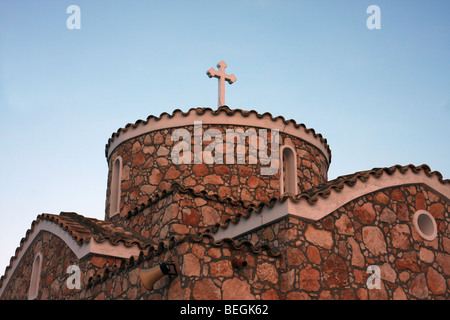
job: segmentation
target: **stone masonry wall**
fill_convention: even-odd
[[[257,244],[268,244],[282,251],[283,255],[279,272],[280,284],[278,295],[298,299],[450,299],[450,204],[435,193],[425,187],[412,185],[407,187],[391,188],[358,198],[337,210],[322,220],[314,223],[291,217],[247,235],[242,238]],[[437,221],[438,235],[434,241],[427,241],[421,238],[412,223],[412,216],[418,210],[428,210]],[[380,266],[381,285],[380,289],[368,289],[366,282],[370,274],[366,272],[369,265]]]
[[[74,254],[65,244],[61,239],[47,232],[41,232],[34,241],[16,269],[14,275],[5,290],[5,294],[1,299],[27,299],[28,292],[30,285],[33,263],[36,256],[40,251],[42,261],[39,285],[38,299],[46,299],[52,297],[61,297],[65,293],[64,288],[61,284],[63,276],[65,278],[65,272],[68,266],[77,260]]]
[[[216,244],[212,238],[204,236],[195,241],[186,241],[177,247],[174,256],[180,274],[172,279],[166,277],[157,282],[154,291],[143,293],[142,299],[167,299],[172,300],[176,299],[193,300],[232,300],[241,299],[245,300],[266,299],[277,299],[278,271],[280,264],[280,259],[269,252],[264,250],[252,251],[253,247],[243,244],[239,248],[230,242]],[[233,266],[232,262],[235,257],[246,261],[247,265],[241,268]]]
[[[105,219],[109,219],[109,201],[111,192],[112,164],[119,155],[122,159],[122,168],[120,206],[120,217],[124,217],[130,211],[142,203],[146,203],[155,192],[167,189],[175,182],[198,191],[206,190],[222,197],[229,197],[249,203],[256,201],[267,201],[274,197],[279,197],[280,191],[279,177],[280,173],[273,175],[260,175],[260,168],[269,165],[261,165],[258,158],[258,164],[249,164],[248,140],[246,144],[246,157],[245,164],[226,164],[226,159],[224,155],[224,164],[183,164],[177,165],[172,162],[171,153],[173,147],[177,142],[171,141],[171,136],[174,129],[166,129],[148,133],[123,142],[114,150],[109,159],[109,168],[107,188]],[[280,133],[280,145],[286,144],[295,148],[297,155],[298,192],[302,192],[327,181],[328,164],[324,156],[318,149],[298,138]],[[241,129],[245,132],[250,127],[241,127],[233,126],[223,127],[211,125],[203,125],[203,132],[210,128],[219,129],[223,134],[225,146],[225,132],[226,128],[236,130]],[[193,126],[184,127],[191,133],[193,144],[194,140]],[[203,140],[203,150],[210,142]]]
[[[100,280],[95,282],[90,286],[79,292],[74,293],[74,298],[99,299],[111,299],[180,300],[209,300],[232,299],[243,299],[250,300],[279,298],[276,294],[278,278],[279,258],[271,256],[266,250],[252,251],[249,246],[243,245],[237,248],[231,242],[226,242],[219,244],[209,237],[204,236],[194,240],[186,240],[179,243],[168,251],[167,250],[148,259],[138,260],[133,264],[128,264],[119,272],[110,271],[110,277],[104,277],[104,269],[98,273]],[[141,269],[147,270],[157,266],[163,261],[172,261],[175,265],[178,275],[174,276],[164,276],[154,284],[154,291],[149,291],[144,287],[139,278],[139,273]],[[233,267],[232,260],[236,257],[244,259],[249,264],[243,268]]]
[[[168,227],[166,239],[176,235],[176,243],[169,249],[163,246],[148,257],[137,257],[127,260],[95,255],[78,260],[61,239],[47,232],[41,232],[19,265],[2,299],[26,299],[30,280],[32,262],[38,251],[42,252],[43,261],[38,299],[446,299],[450,299],[450,231],[449,202],[424,186],[413,185],[387,189],[355,199],[318,222],[311,222],[290,216],[233,241],[215,242],[211,236],[203,235],[174,234]],[[148,292],[139,279],[139,270],[152,268],[172,258],[178,272],[177,276],[165,276],[155,283],[154,291]],[[429,211],[437,221],[438,237],[432,241],[423,240],[412,225],[413,212],[421,209]],[[81,270],[81,288],[71,290],[65,285],[68,275],[65,270],[71,264],[77,264]],[[370,274],[366,271],[369,265],[379,266],[381,273],[380,289],[368,289],[366,282]],[[162,212],[172,204],[198,200],[189,194],[181,193],[168,198],[160,208]],[[245,259],[247,267],[232,267],[233,258]],[[175,211],[180,215],[172,226],[180,226],[183,218],[183,209]]]

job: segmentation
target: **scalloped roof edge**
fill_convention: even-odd
[[[134,129],[142,125],[147,125],[151,120],[158,121],[164,118],[172,119],[178,114],[180,114],[184,117],[188,116],[191,112],[195,111],[197,115],[202,115],[208,112],[216,116],[222,112],[228,116],[232,116],[237,113],[239,113],[244,117],[254,114],[259,120],[267,117],[274,122],[281,120],[285,126],[291,125],[296,129],[303,129],[307,134],[312,133],[313,137],[319,140],[329,155],[327,158],[329,164],[331,161],[331,150],[326,138],[323,137],[321,133],[316,133],[314,129],[305,127],[307,126],[302,123],[298,124],[295,120],[291,119],[287,120],[282,116],[278,116],[274,117],[271,113],[267,112],[260,114],[255,110],[231,109],[227,106],[221,106],[215,110],[208,107],[197,107],[191,108],[186,112],[184,112],[180,109],[176,109],[170,114],[166,112],[161,113],[160,116],[149,115],[145,120],[140,119],[134,123],[129,123],[112,134],[105,146],[105,156],[108,158],[109,149],[111,145],[121,134],[126,133],[130,128]]]
[[[349,202],[363,195],[392,187],[414,184],[425,184],[448,199],[450,199],[450,179],[444,180],[439,172],[431,170],[428,165],[415,166],[411,164],[406,166],[396,165],[391,167],[377,168],[370,170],[357,172],[349,175],[341,176],[318,187],[298,195],[286,195],[278,200],[259,206],[254,210],[248,211],[244,214],[215,225],[212,230],[216,238],[229,237],[233,238],[239,235],[268,224],[288,214],[312,221],[318,221]],[[381,184],[379,179],[384,177],[385,182]],[[235,228],[233,232],[226,231],[231,227]],[[375,182],[372,186],[367,185],[370,181]],[[359,185],[359,190],[354,189],[355,185]],[[422,178],[418,177],[419,173],[423,173]]]

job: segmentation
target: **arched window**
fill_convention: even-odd
[[[111,217],[119,213],[120,205],[121,182],[122,161],[121,157],[117,157],[114,161],[112,171],[111,187],[110,204],[110,217]]]
[[[295,152],[292,147],[288,146],[283,146],[281,154],[282,159],[281,164],[280,181],[281,195],[288,193],[297,194],[297,179],[296,160],[296,156]]]
[[[28,294],[28,299],[31,300],[36,299],[38,295],[39,283],[41,273],[42,257],[41,253],[39,252],[35,257],[33,262],[32,271],[29,289]]]

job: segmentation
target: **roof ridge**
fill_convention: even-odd
[[[72,238],[80,244],[84,242],[89,242],[92,237],[96,242],[101,243],[106,240],[113,245],[117,245],[121,241],[126,247],[130,247],[136,244],[141,249],[145,248],[148,244],[148,240],[131,228],[125,226],[114,221],[98,220],[100,219],[86,217],[80,214],[73,212],[62,212],[58,215],[52,214],[41,214],[42,218],[52,222],[56,221],[64,230],[70,234]],[[91,233],[88,239],[81,238],[79,239],[73,232],[69,225],[72,223],[76,223],[88,229],[89,233]],[[115,239],[112,235],[118,233],[113,233],[111,228],[106,228],[107,225],[122,229],[125,232],[132,235],[137,241],[132,241],[122,238]],[[68,221],[62,221],[61,217],[67,218],[71,219]]]

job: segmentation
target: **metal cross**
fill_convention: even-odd
[[[206,73],[210,78],[215,77],[219,79],[218,100],[218,107],[226,105],[225,104],[225,81],[226,81],[230,84],[234,83],[237,80],[234,74],[229,75],[225,74],[225,70],[227,66],[227,64],[222,60],[217,64],[218,70],[217,72],[214,68],[210,68]]]

